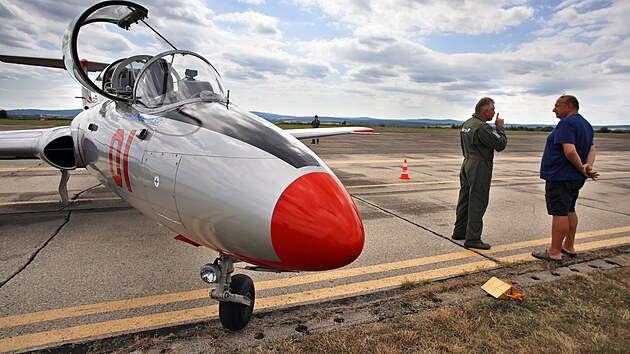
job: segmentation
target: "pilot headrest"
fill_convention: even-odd
[[[198,75],[198,71],[196,70],[190,69],[186,69],[185,72],[185,77],[188,79],[193,79]]]

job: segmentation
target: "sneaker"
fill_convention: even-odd
[[[488,244],[481,241],[481,240],[478,240],[474,241],[465,241],[464,244],[465,247],[470,248],[485,250],[487,250],[491,248],[491,245]]]
[[[465,240],[465,235],[456,235],[454,234],[450,237],[454,240]]]

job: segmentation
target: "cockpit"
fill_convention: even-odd
[[[197,98],[206,101],[225,101],[224,89],[217,71],[206,59],[193,52],[185,51],[169,51],[153,57],[146,55],[141,55],[119,60],[108,66],[101,74],[97,80],[101,81],[102,90],[109,94],[146,108],[153,109],[189,102]]]
[[[117,60],[105,68],[95,82],[90,79],[79,58],[77,45],[80,28],[89,24],[102,22],[115,24],[119,27],[128,30],[132,24],[144,21],[148,14],[146,7],[127,1],[122,0],[98,3],[89,8],[69,25],[63,40],[64,65],[79,84],[89,91],[95,92],[109,99],[135,105],[140,109],[156,110],[169,108],[197,100],[209,102],[218,101],[227,101],[218,71],[204,58],[193,52],[175,49],[155,56],[139,55]],[[171,44],[160,35],[169,45]]]
[[[189,101],[199,97],[205,101],[212,100],[225,100],[225,93],[218,73],[208,61],[195,53],[186,51],[170,51],[157,56],[148,61],[142,70],[138,74],[133,93],[134,102],[149,108],[157,108]]]
[[[114,62],[107,67],[103,71],[95,81],[101,81],[102,88],[106,93],[122,97],[130,98],[133,93],[133,88],[140,72],[145,65],[152,57],[148,55],[140,55],[127,58],[121,59]]]

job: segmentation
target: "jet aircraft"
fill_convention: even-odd
[[[177,49],[146,23],[148,9],[131,1],[105,1],[91,6],[70,23],[63,37],[63,59],[49,59],[0,56],[1,61],[66,69],[83,88],[84,109],[67,127],[0,132],[0,156],[35,156],[63,172],[59,188],[64,203],[68,200],[66,185],[70,170],[86,168],[101,182],[133,207],[177,234],[175,238],[195,246],[204,246],[220,253],[215,261],[201,267],[201,278],[208,283],[215,284],[210,297],[219,301],[219,317],[223,326],[231,330],[240,330],[250,321],[255,301],[255,288],[251,278],[243,274],[234,274],[234,262],[252,263],[250,269],[274,271],[319,271],[337,268],[351,263],[361,254],[364,243],[364,232],[360,215],[351,197],[333,172],[320,158],[297,139],[356,133],[370,133],[372,128],[354,127],[284,130],[230,102],[218,72],[208,60],[194,52]],[[145,23],[174,49],[155,55],[134,55],[106,64],[81,61],[77,47],[79,32],[84,26],[95,23],[110,23],[127,30],[139,22]],[[102,70],[94,82],[88,75],[88,71]],[[89,92],[98,93],[96,101]]]

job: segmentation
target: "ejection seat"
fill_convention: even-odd
[[[213,91],[212,86],[209,82],[205,81],[198,81],[194,78],[198,75],[198,70],[186,69],[185,72],[185,76],[183,80],[179,82],[179,89],[180,93],[183,97],[190,98],[204,91],[209,91],[211,94]]]

